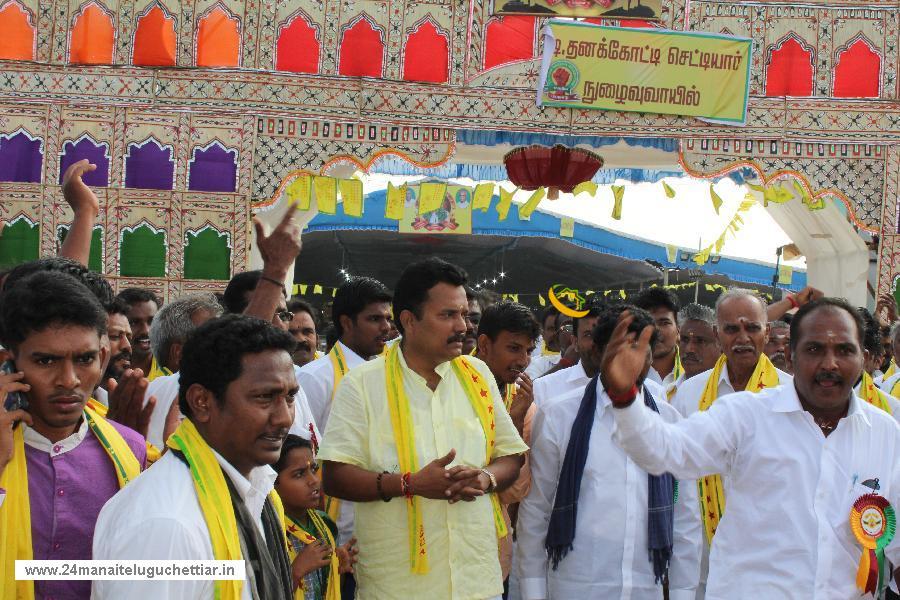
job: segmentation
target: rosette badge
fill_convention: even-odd
[[[884,551],[895,535],[896,523],[894,509],[884,497],[876,494],[865,494],[855,501],[850,513],[850,527],[863,549],[857,574],[857,585],[862,592],[874,594],[889,581]]]

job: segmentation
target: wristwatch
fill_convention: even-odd
[[[494,474],[485,468],[480,470],[489,478],[490,484],[487,490],[484,490],[488,493],[492,493],[497,487],[497,482]]]

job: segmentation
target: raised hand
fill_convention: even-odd
[[[96,170],[97,166],[86,159],[82,159],[69,166],[63,175],[62,190],[65,201],[69,204],[76,216],[81,212],[87,212],[95,216],[99,213],[99,202],[93,191],[84,183],[82,178],[84,174]]]
[[[263,274],[282,281],[302,249],[300,225],[295,220],[296,211],[289,208],[279,223],[271,233],[267,235],[263,223],[256,217],[252,218],[257,238],[257,247],[264,263]]]
[[[432,461],[415,473],[410,475],[410,486],[413,494],[424,498],[445,500],[449,498],[446,493],[451,484],[451,476],[446,468],[454,459],[456,454],[455,449],[451,449],[448,454]]]
[[[124,372],[118,383],[111,379],[107,383],[109,406],[107,418],[135,430],[146,438],[148,433],[150,418],[157,402],[155,397],[151,397],[145,407],[144,402],[145,393],[148,385],[148,380],[144,377],[141,369],[129,369]]]
[[[823,292],[811,286],[807,286],[797,293],[795,298],[798,304],[801,306],[815,300],[818,300],[825,296]]]
[[[881,318],[882,313],[885,317],[881,319],[884,324],[890,325],[898,319],[897,310],[897,302],[891,294],[882,294],[879,298],[876,304],[875,313],[876,318]]]
[[[650,339],[653,333],[653,326],[648,325],[639,334],[627,331],[634,318],[628,311],[624,311],[620,316],[611,338],[604,352],[600,368],[600,377],[603,387],[611,394],[617,396],[627,395],[637,381],[646,364]]]
[[[355,537],[353,537],[346,543],[336,549],[339,560],[339,573],[354,573],[354,566],[358,561],[357,557],[359,550],[356,545],[357,541]]]

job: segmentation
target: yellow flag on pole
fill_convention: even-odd
[[[357,217],[361,217],[363,212],[363,182],[357,179],[342,179],[339,184],[343,205],[344,214],[348,216]]]
[[[387,192],[385,208],[385,218],[395,220],[401,220],[404,215],[404,208],[407,191],[407,186],[404,184],[398,187],[389,182]]]
[[[611,186],[614,198],[614,203],[611,217],[616,220],[620,220],[622,213],[622,205],[624,196],[625,186]]]
[[[573,195],[578,195],[585,192],[592,196],[596,195],[598,188],[598,184],[592,181],[587,181],[579,184],[574,187],[573,191]]]
[[[286,191],[289,205],[294,205],[297,210],[309,210],[311,201],[311,195],[312,179],[310,175],[306,174],[301,174],[287,186]]]
[[[337,193],[337,181],[333,178],[316,176],[313,183],[318,209],[321,213],[333,215],[336,213]]]
[[[546,188],[539,188],[532,193],[525,205],[521,206],[518,212],[520,220],[529,220],[531,215],[541,201],[546,195]]]
[[[711,183],[709,187],[709,192],[713,207],[716,213],[719,214],[720,207],[722,206],[723,202],[721,198],[715,191]]]
[[[675,190],[664,181],[662,181],[662,185],[666,196],[667,198],[671,199],[675,197]]]
[[[504,221],[507,217],[511,205],[514,192],[509,192],[501,186],[500,188],[500,200],[497,205],[496,208],[498,215],[498,221]]]
[[[484,213],[489,209],[494,190],[494,184],[490,183],[482,183],[477,185],[474,192],[472,210],[480,210]]]
[[[565,237],[570,238],[574,237],[574,229],[575,223],[574,218],[570,217],[562,217],[560,220],[560,237]]]

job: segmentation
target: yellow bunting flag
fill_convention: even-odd
[[[666,196],[667,198],[671,199],[675,197],[675,190],[664,181],[662,181],[662,185]]]
[[[676,262],[679,249],[678,247],[671,245],[667,245],[666,250],[667,262],[672,263]]]
[[[443,202],[447,187],[447,183],[422,183],[420,186],[418,212],[420,215],[435,211],[440,208]]]
[[[786,285],[791,284],[792,280],[792,267],[788,265],[779,265],[778,272],[778,283]]]
[[[598,184],[592,181],[587,181],[579,184],[574,187],[573,191],[573,195],[578,195],[585,192],[592,196],[596,195],[598,188]]]
[[[538,294],[538,302],[541,307],[546,306],[546,302],[542,295],[540,294]]]
[[[336,296],[337,288],[333,288],[332,293],[332,297],[334,297]]]
[[[540,202],[546,195],[546,188],[540,188],[532,193],[525,205],[521,206],[518,211],[520,220],[529,220],[531,215]]]
[[[722,206],[723,202],[721,198],[715,191],[712,184],[710,184],[709,189],[710,196],[714,210],[715,210],[716,214],[719,214],[720,207]]]
[[[619,289],[619,294],[620,298],[624,299],[627,297],[624,289],[620,290]]]
[[[363,182],[357,179],[342,179],[340,182],[340,191],[343,203],[344,214],[348,216],[357,217],[361,217],[363,212]]]
[[[407,187],[405,184],[398,187],[389,182],[387,192],[385,208],[385,219],[401,220],[404,215],[404,208],[407,191]]]
[[[490,206],[494,191],[494,184],[490,183],[481,183],[476,186],[473,198],[472,210],[481,210],[482,212],[486,212]]]
[[[297,295],[299,292],[300,288],[299,284],[294,284],[292,287],[292,296]]]
[[[507,217],[511,205],[513,194],[516,192],[510,192],[500,186],[500,200],[497,205],[496,208],[498,215],[498,221],[504,221]]]
[[[321,285],[319,284],[314,284],[313,291],[314,294],[322,294],[323,290]]]
[[[510,294],[510,299],[514,302],[518,302],[519,300],[518,294]]]
[[[316,176],[313,183],[318,209],[321,213],[333,215],[336,213],[337,193],[337,180],[330,177],[322,177]]]
[[[574,218],[570,217],[562,217],[560,220],[560,237],[574,238],[574,229],[575,223]]]
[[[300,293],[301,295],[305,295],[307,293],[308,285],[306,284],[299,284]]]
[[[620,220],[622,213],[622,204],[624,196],[625,186],[611,186],[614,198],[614,203],[611,217],[616,220]]]
[[[289,205],[294,205],[297,210],[309,210],[310,206],[311,198],[312,179],[310,175],[306,174],[301,174],[287,186],[286,191]]]

